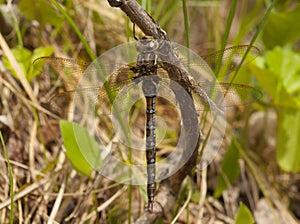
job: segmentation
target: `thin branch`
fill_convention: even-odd
[[[134,0],[108,0],[110,6],[114,7],[118,7],[127,14],[131,21],[135,24],[147,35],[154,37],[154,39],[162,39],[166,40],[167,38],[166,32],[161,28],[158,24],[141,6]]]

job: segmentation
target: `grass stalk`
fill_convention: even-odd
[[[10,188],[9,186],[10,192],[10,207],[11,205],[10,212],[10,224],[13,224],[14,216],[15,215],[14,212],[15,209],[14,204],[14,195],[13,180],[13,176],[12,169],[9,158],[8,157],[8,153],[5,144],[2,134],[1,130],[0,132],[0,135],[1,143],[3,147],[6,161],[7,161],[7,166],[9,173],[9,180]]]
[[[225,29],[225,31],[222,39],[221,46],[221,50],[224,50],[226,46],[228,39],[232,24],[234,16],[236,12],[237,0],[233,0],[231,5],[229,13],[226,24]],[[218,59],[216,66],[215,71],[216,78],[218,78],[218,75],[220,71],[221,67],[222,59],[222,54]]]

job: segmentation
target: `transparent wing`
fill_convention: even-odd
[[[212,103],[214,103],[221,111],[225,108],[250,104],[259,100],[263,96],[262,92],[258,89],[254,87],[248,85],[235,83],[223,83],[199,82],[195,84],[204,91],[210,99]],[[176,87],[170,84],[171,80],[167,79],[162,79],[159,84],[159,88],[161,88],[158,93],[167,98],[173,97],[171,101],[176,102],[176,97],[174,94],[175,87],[178,92],[178,86]],[[196,93],[192,91],[193,100],[196,105],[197,112],[214,110],[215,108],[208,104]],[[183,91],[187,91],[183,87],[179,87]]]
[[[50,75],[53,73],[58,74],[58,75],[64,84],[66,90],[70,90],[75,89],[77,85],[79,80],[82,76],[82,75],[89,64],[86,62],[81,61],[72,59],[57,57],[41,57],[36,59],[33,63],[34,69],[40,72],[41,73],[46,73],[44,74]]]
[[[66,87],[67,91],[54,95],[49,101],[51,111],[61,116],[65,116],[70,112],[66,106],[71,102],[77,105],[82,105],[83,109],[82,112],[86,113],[87,108],[90,108],[91,104],[97,107],[100,114],[111,114],[112,103],[123,87],[127,89],[136,89],[136,93],[140,94],[141,89],[137,84],[133,82],[137,75],[131,69],[136,64],[132,63],[128,65],[120,64],[109,65],[107,64],[99,64],[90,66],[90,64],[85,62],[71,59],[55,57],[41,57],[34,61],[34,67],[49,74],[51,68],[61,77]],[[201,88],[215,101],[217,105],[228,107],[236,105],[248,104],[260,98],[262,93],[254,87],[241,84],[219,83],[210,83],[206,81],[209,79],[202,79],[207,82],[200,82],[196,84]],[[199,72],[200,68],[209,70],[215,68],[218,62],[223,66],[227,67],[227,71],[233,71],[241,60],[243,55],[249,47],[248,45],[238,45],[221,51],[217,51],[202,57],[205,61],[199,63],[199,60],[194,61],[192,56],[190,60],[184,59],[181,60],[184,65],[189,67],[190,72],[194,74]],[[83,76],[96,76],[98,73],[102,74],[105,80],[103,83],[97,84],[92,80],[88,83],[78,85]],[[157,74],[164,79],[161,85],[168,85],[167,79],[168,75],[164,69],[160,68]],[[121,93],[125,96],[119,96],[120,100],[128,101],[132,95],[124,94],[125,90]],[[250,49],[250,54],[256,56],[260,50],[252,46]],[[203,102],[200,97],[194,94],[194,97],[200,106]],[[201,111],[211,109],[204,104],[199,110]],[[84,104],[88,100],[89,107]],[[121,108],[121,110],[126,110],[126,107]]]
[[[75,113],[90,113],[90,111],[86,111],[86,109],[97,109],[97,114],[107,114],[107,115],[112,113],[112,108],[117,96],[120,103],[118,103],[118,110],[122,111],[130,109],[127,104],[131,105],[131,100],[130,96],[132,97],[133,93],[126,93],[126,89],[134,89],[134,93],[141,91],[139,86],[134,82],[135,78],[135,74],[127,69],[123,68],[120,69],[108,79],[104,83],[103,85],[98,85],[83,87],[71,91],[67,91],[56,95],[50,99],[49,103],[52,109],[55,109],[55,111],[60,111],[59,115],[66,115],[66,113],[74,113],[74,111],[67,111],[61,107],[61,100],[67,103],[73,103],[78,111]],[[121,73],[121,71],[126,73]]]
[[[205,55],[201,55],[201,56],[212,69],[215,70],[219,62],[220,64],[219,66],[227,68],[230,71],[234,70],[239,64],[241,61],[245,53],[249,50],[249,55],[252,57],[248,62],[254,59],[259,53],[260,52],[258,48],[254,46],[244,45],[239,45],[235,46],[229,47],[222,50],[216,51],[212,53]]]
[[[248,85],[233,83],[221,83],[209,84],[205,82],[197,83],[198,86],[205,91],[210,98],[220,109],[225,108],[243,105],[247,105],[259,100],[263,96],[262,92],[258,89],[254,87]],[[205,105],[200,97],[193,93],[194,100],[198,107],[197,109],[198,111],[209,110],[213,109],[208,105]]]
[[[241,62],[245,53],[249,51],[245,61],[243,62],[246,64],[250,63],[253,59],[259,55],[259,50],[256,46],[242,45],[238,45],[236,46],[228,47],[223,50],[215,51],[211,53],[205,55],[201,55],[202,63],[197,56],[193,55],[187,55],[187,52],[179,52],[179,57],[182,58],[181,62],[187,69],[190,72],[196,77],[199,77],[198,80],[205,81],[212,81],[212,71],[215,78],[218,72],[223,77],[227,75],[236,70]],[[197,73],[201,73],[200,78]],[[229,77],[225,77],[229,80]]]

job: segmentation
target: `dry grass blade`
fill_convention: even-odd
[[[98,207],[97,207],[96,211],[91,212],[88,216],[83,219],[85,220],[81,220],[80,224],[81,223],[85,223],[87,221],[98,212],[100,212],[110,205],[110,204],[118,198],[121,194],[127,190],[127,186],[124,186],[123,188],[118,191],[112,196],[104,203]]]
[[[46,177],[38,181],[33,183],[21,191],[15,194],[14,201],[18,201],[20,199],[24,197],[35,190],[42,185],[46,183],[50,180],[50,177]],[[0,204],[0,210],[10,205],[10,199],[7,199],[7,200],[1,203]]]
[[[6,55],[12,66],[15,70],[17,75],[18,75],[19,79],[23,86],[33,103],[38,104],[38,102],[33,92],[31,87],[28,82],[26,78],[25,79],[25,74],[23,74],[22,70],[19,65],[12,53],[1,33],[0,34],[0,45],[3,50],[5,55]]]

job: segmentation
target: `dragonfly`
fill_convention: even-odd
[[[56,112],[60,115],[65,114],[60,112],[65,103],[71,101],[75,98],[81,99],[81,106],[86,103],[86,99],[91,100],[86,104],[98,105],[98,113],[103,114],[107,114],[111,112],[111,108],[122,111],[129,111],[136,100],[136,95],[143,95],[146,102],[146,120],[145,124],[146,146],[146,165],[147,185],[148,209],[152,212],[155,197],[157,180],[156,159],[157,144],[156,139],[156,101],[158,96],[172,95],[172,91],[171,84],[173,81],[169,76],[166,68],[159,59],[162,55],[166,55],[164,43],[149,37],[143,37],[135,43],[134,52],[128,53],[128,48],[122,49],[122,52],[116,52],[112,55],[106,55],[107,60],[98,60],[95,65],[91,66],[87,63],[70,59],[54,57],[43,57],[39,58],[34,62],[35,66],[41,68],[43,64],[48,64],[54,68],[60,73],[64,73],[62,77],[67,77],[65,81],[67,85],[68,90],[53,96],[50,100],[50,106],[52,111]],[[215,66],[219,60],[224,59],[228,71],[232,71],[235,67],[234,62],[234,58],[243,54],[249,46],[245,45],[239,45],[204,56],[202,61],[196,61],[196,55],[188,53],[188,59],[181,59],[180,63],[186,64],[186,69],[192,76],[189,86],[192,93],[193,99],[198,106],[196,111],[214,111],[218,114],[222,114],[224,108],[241,104],[247,104],[257,100],[263,95],[258,89],[248,85],[233,83],[222,83],[211,77],[212,72],[211,67]],[[119,60],[117,57],[126,51],[125,55],[125,60]],[[258,53],[258,49],[251,46],[251,51],[254,55]],[[90,106],[82,109],[90,111]],[[97,79],[101,84],[94,83]],[[86,77],[83,79],[79,76],[81,75]],[[119,96],[117,103],[113,104]],[[214,96],[214,101],[209,98]],[[180,53],[185,54],[184,49]],[[127,93],[131,91],[129,98]],[[159,89],[168,90],[163,92]],[[73,83],[68,80],[75,80]]]

